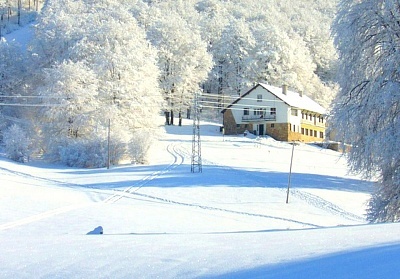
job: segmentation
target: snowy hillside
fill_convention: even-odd
[[[203,173],[190,173],[192,137],[192,123],[188,120],[183,127],[169,126],[152,150],[149,165],[128,165],[106,169],[76,169],[34,161],[27,164],[16,164],[0,156],[0,278],[397,278],[400,261],[400,224],[368,225],[364,219],[365,207],[372,185],[347,173],[345,159],[340,153],[304,144],[295,147],[289,201],[285,204],[292,145],[266,138],[259,140],[241,135],[222,137],[216,124],[201,123]],[[104,231],[103,235],[93,233],[100,225]]]

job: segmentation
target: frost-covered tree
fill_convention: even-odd
[[[114,0],[100,1],[85,0],[77,1],[49,1],[44,8],[46,12],[40,20],[36,28],[36,40],[33,49],[42,68],[38,75],[35,93],[46,96],[49,101],[61,105],[57,107],[49,106],[41,110],[38,116],[42,123],[39,133],[42,137],[45,151],[60,158],[70,165],[89,166],[99,166],[99,162],[105,162],[94,150],[102,150],[107,137],[108,123],[112,122],[112,152],[115,164],[122,159],[130,159],[129,146],[132,142],[132,137],[136,129],[154,129],[158,127],[158,117],[163,101],[158,82],[159,72],[156,59],[156,51],[146,39],[146,34],[126,7]],[[64,150],[54,150],[57,142],[62,144]],[[93,154],[93,158],[82,159],[83,154]],[[154,136],[155,132],[148,135]]]
[[[212,46],[212,51],[214,55],[215,69],[217,72],[219,86],[218,93],[225,91],[227,93],[240,95],[255,81],[248,78],[255,61],[253,54],[255,44],[255,40],[251,31],[247,23],[243,20],[235,20],[230,21],[232,22],[226,26],[221,35],[220,39],[215,42]]]
[[[35,90],[44,100],[43,104],[45,105],[38,115],[38,122],[43,140],[47,150],[54,154],[58,153],[57,148],[68,139],[78,139],[83,138],[88,139],[94,135],[98,118],[96,111],[100,105],[97,98],[98,92],[98,81],[95,73],[81,62],[74,63],[68,60],[49,69],[44,69],[44,74],[43,85]]]
[[[206,91],[221,94],[237,94],[239,80],[243,90],[258,82],[265,82],[277,85],[285,83],[295,90],[300,91],[327,106],[335,93],[335,88],[332,81],[336,56],[329,30],[336,0],[327,1],[288,1],[272,0],[266,5],[262,2],[254,0],[234,1],[203,0],[198,2],[197,8],[203,16],[201,23],[203,27],[203,38],[209,42],[209,51],[213,54],[214,66],[204,86]],[[235,64],[241,64],[240,71],[228,68]]]
[[[48,66],[55,62],[61,62],[70,59],[69,54],[70,49],[73,48],[75,43],[81,40],[85,36],[83,32],[85,26],[84,19],[85,4],[84,0],[71,1],[65,0],[56,1],[48,0],[43,8],[37,20],[37,24],[35,24],[35,37],[32,43],[34,51],[39,54],[40,64]]]
[[[24,92],[24,80],[28,74],[26,53],[22,50],[20,45],[13,41],[6,41],[4,38],[0,38],[0,102],[10,103],[19,101],[10,97],[20,97]],[[19,115],[19,107],[14,107],[0,106],[0,111],[6,115],[15,117]]]
[[[188,108],[191,104],[195,92],[200,90],[200,84],[205,80],[212,65],[212,58],[207,51],[207,43],[201,39],[199,30],[192,28],[178,13],[173,10],[164,11],[149,27],[147,33],[149,39],[158,50],[158,63],[161,73],[159,83],[164,95],[167,105],[166,110],[171,111],[171,124],[173,124],[173,112],[177,111],[180,113]]]
[[[378,176],[377,186],[369,205],[368,219],[373,222],[400,221],[400,77],[400,73],[398,65],[400,60],[400,2],[396,0],[378,0],[350,1],[346,0],[341,2],[338,15],[334,26],[335,42],[340,54],[339,75],[340,92],[334,103],[331,120],[331,127],[342,141],[353,144],[348,158],[352,170],[359,172],[368,177]]]
[[[5,152],[8,158],[15,161],[23,163],[29,160],[30,153],[30,149],[31,141],[27,134],[20,126],[14,124],[4,131],[3,137],[3,141],[5,146]]]

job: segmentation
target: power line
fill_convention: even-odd
[[[0,98],[28,98],[26,99],[32,98],[49,99],[68,99],[65,97],[49,96],[37,96],[31,95],[27,96],[17,95],[13,96],[5,95],[0,95]]]
[[[22,107],[64,107],[68,105],[58,104],[19,104],[12,104],[0,103],[0,106],[5,106]]]

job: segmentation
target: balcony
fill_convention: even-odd
[[[275,121],[276,119],[276,114],[266,114],[264,115],[243,115],[242,118],[242,122],[256,122],[271,121]]]

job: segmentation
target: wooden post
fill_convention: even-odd
[[[288,180],[287,195],[286,200],[286,204],[288,204],[289,200],[289,193],[291,181],[292,166],[293,160],[293,156],[294,152],[295,142],[293,142],[292,145],[292,150],[291,157],[290,168]]]

